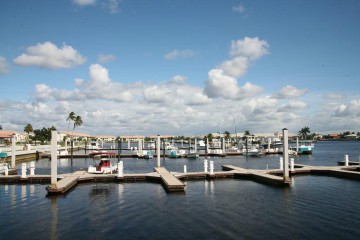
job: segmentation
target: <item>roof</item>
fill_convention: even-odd
[[[9,138],[12,136],[10,135],[16,134],[16,131],[10,131],[0,130],[0,138]]]

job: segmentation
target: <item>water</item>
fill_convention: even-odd
[[[360,206],[359,202],[360,192],[360,181],[330,177],[312,175],[295,177],[290,188],[275,187],[247,180],[227,179],[211,181],[203,180],[186,182],[187,187],[185,193],[167,193],[159,183],[92,183],[79,185],[63,198],[53,199],[46,198],[46,185],[0,185],[0,239],[181,239],[358,239],[360,235]],[[318,165],[336,165],[338,160],[343,160],[345,154],[349,155],[350,160],[358,160],[360,142],[318,142],[313,156],[295,156],[295,163]],[[231,164],[247,168],[265,168],[267,162],[270,168],[278,168],[279,156],[269,156],[257,158],[247,158],[243,156],[221,158],[213,158],[217,171],[225,164]],[[165,159],[161,162],[170,171],[182,171],[183,165],[187,164],[188,171],[202,170],[203,160]],[[124,159],[125,172],[151,172],[156,160]],[[92,160],[74,159],[71,167],[71,160],[59,160],[59,171],[68,172],[86,167]],[[42,160],[37,163],[36,172],[49,172],[50,161]]]

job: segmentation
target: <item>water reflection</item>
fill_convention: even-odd
[[[57,231],[58,223],[58,213],[57,198],[52,198],[51,201],[51,211],[52,215],[51,226],[51,240],[57,240],[57,235],[58,229]]]

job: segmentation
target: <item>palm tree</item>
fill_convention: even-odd
[[[27,143],[29,143],[29,135],[32,131],[33,133],[33,128],[31,124],[27,124],[24,128],[24,132],[26,132],[28,136],[27,139]]]
[[[226,141],[228,138],[229,140],[231,136],[229,131],[225,131],[224,134]]]
[[[309,133],[310,135],[310,128],[305,126],[306,127],[304,127],[298,132],[299,136],[303,139],[306,139],[308,135]]]
[[[70,123],[71,121],[75,121],[75,119],[76,117],[74,112],[70,112],[66,120],[68,121],[68,132],[69,130]]]
[[[74,132],[75,127],[80,126],[84,123],[83,122],[81,118],[81,116],[76,116],[74,120],[72,121],[74,121],[73,130]]]

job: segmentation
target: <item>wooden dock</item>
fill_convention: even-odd
[[[285,182],[282,176],[283,172],[279,169],[265,170],[247,169],[231,165],[223,165],[221,169],[225,170],[211,173],[207,172],[192,172],[188,173],[174,172],[169,172],[165,167],[154,167],[155,172],[147,173],[138,173],[124,174],[120,176],[116,174],[91,174],[84,171],[77,171],[73,173],[65,174],[59,174],[56,186],[50,186],[47,188],[48,196],[64,195],[75,186],[79,183],[86,182],[135,182],[152,181],[161,182],[165,189],[170,192],[177,191],[185,191],[186,185],[180,180],[190,180],[207,179],[211,180],[221,178],[231,178],[250,179],[259,182],[276,186],[289,186],[291,182]],[[357,180],[360,180],[360,167],[356,166],[313,166],[296,164],[294,170],[289,174],[294,175],[308,174],[332,176]],[[28,175],[24,178],[19,175],[7,175],[9,176],[0,175],[0,183],[5,184],[16,184],[51,183],[51,175]]]
[[[84,171],[77,171],[65,177],[58,182],[56,186],[50,186],[47,188],[49,196],[50,195],[57,195],[66,193],[68,191],[77,184],[79,178],[87,172]]]
[[[154,170],[159,174],[163,184],[167,191],[183,191],[185,188],[187,186],[178,179],[171,173],[169,171],[162,167],[155,167]]]

